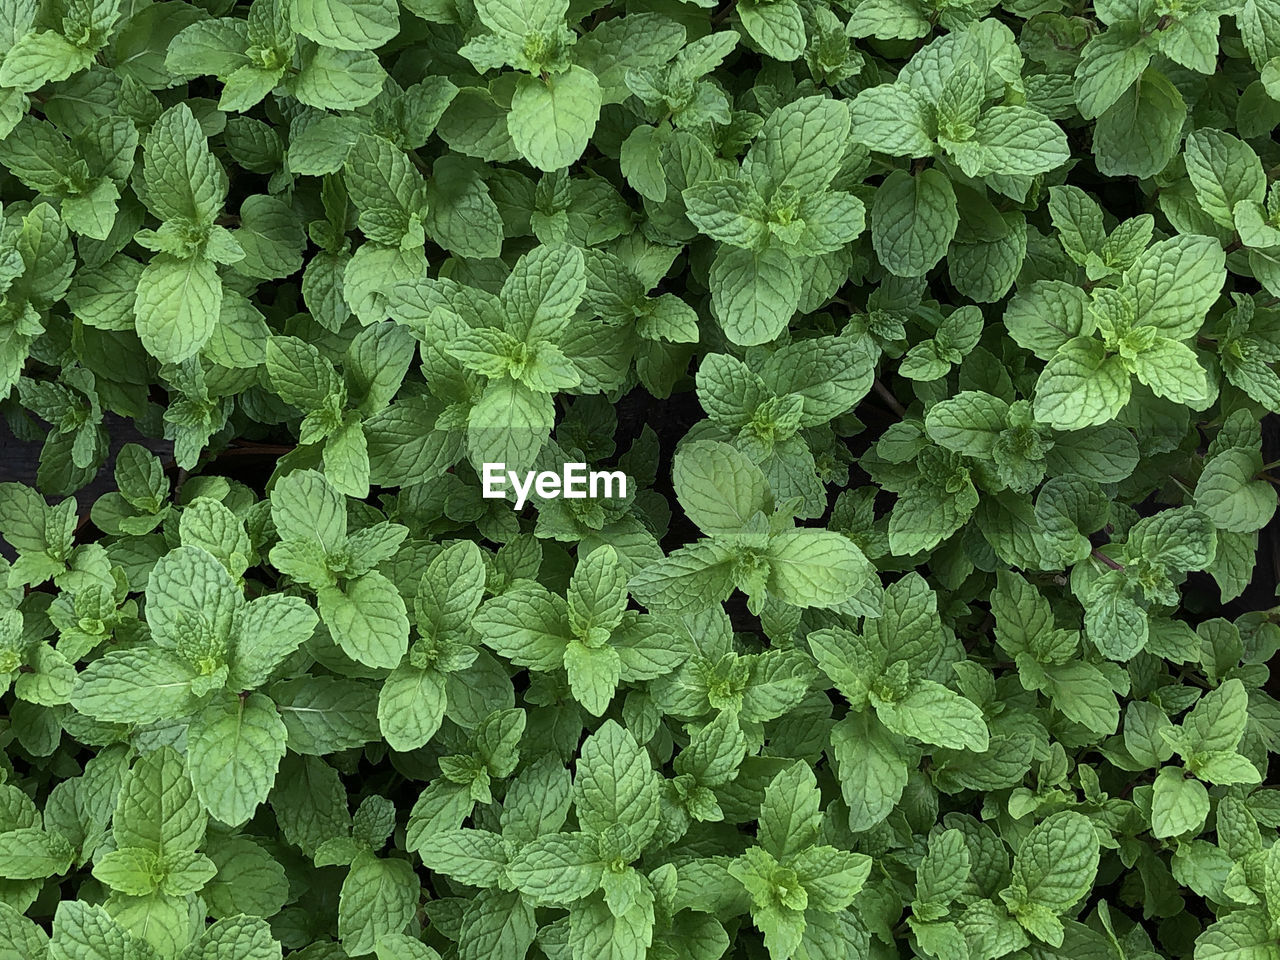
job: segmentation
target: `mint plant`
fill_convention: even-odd
[[[595,0],[5,0],[0,5],[0,567],[0,960],[1280,960],[1276,521],[1280,470],[1280,8],[1274,0],[1069,4],[1056,0]]]

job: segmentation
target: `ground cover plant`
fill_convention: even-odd
[[[0,482],[0,960],[719,960],[1151,960],[1280,960],[1280,711],[1268,665],[1280,648],[1274,543],[1280,399],[1280,2],[1271,0],[301,0],[3,0],[0,14],[0,404],[12,434],[40,449],[35,483]],[[573,464],[620,480],[607,495],[564,497],[550,484],[486,497],[486,463],[517,482]]]

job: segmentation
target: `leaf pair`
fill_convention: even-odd
[[[631,591],[642,604],[665,613],[691,613],[723,601],[736,588],[747,594],[750,610],[759,613],[768,597],[793,606],[834,607],[850,599],[869,582],[870,565],[849,539],[831,531],[794,527],[791,504],[775,510],[773,495],[762,471],[737,449],[719,441],[690,442],[676,456],[672,475],[681,507],[706,536],[673,552],[668,558],[643,570],[629,582]]]

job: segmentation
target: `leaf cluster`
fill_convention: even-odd
[[[138,0],[0,0],[0,410],[16,439],[41,448],[34,485],[0,481],[0,960],[1103,960],[1280,960],[1280,705],[1273,676],[1280,622],[1268,556],[1280,482],[1280,0]],[[627,480],[612,496],[485,496],[485,464],[520,474],[580,464]]]

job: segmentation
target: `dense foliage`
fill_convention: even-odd
[[[888,960],[1280,960],[1280,790],[1268,786],[1280,723],[1267,669],[1280,644],[1272,571],[1254,569],[1279,482],[1262,456],[1264,418],[1280,411],[1280,0],[667,0],[1,0],[0,22],[0,404],[15,434],[43,445],[36,487],[0,483],[0,745],[0,957],[4,960],[440,960]],[[486,499],[482,465],[500,462],[519,474],[577,463],[626,474],[625,495]],[[123,419],[151,444],[111,443]],[[86,496],[100,472],[116,489]]]

